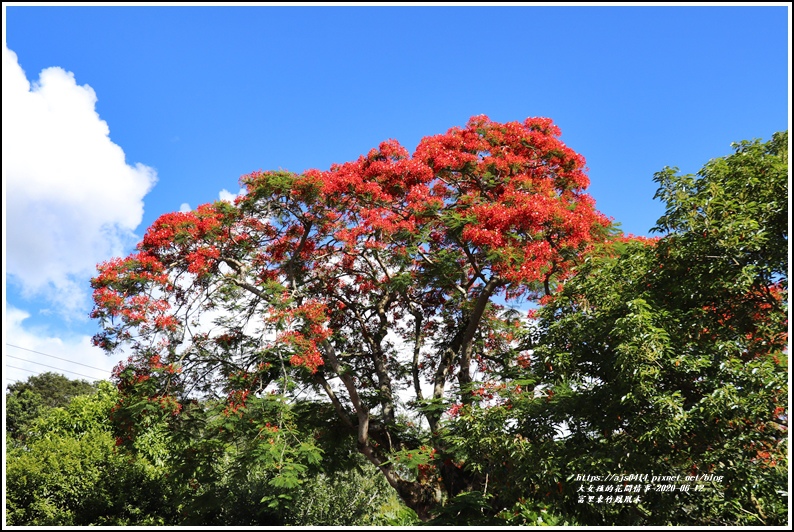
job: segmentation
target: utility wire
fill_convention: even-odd
[[[39,375],[41,374],[36,372],[36,371],[24,368],[17,367],[8,365],[5,366],[5,367],[22,370],[28,372],[33,373],[37,375]],[[4,379],[7,380],[11,380],[9,379]]]
[[[33,350],[18,346],[12,344],[6,343],[7,346],[23,350],[30,352],[57,359],[66,361],[75,364],[105,372],[107,370],[100,368],[98,368],[77,362],[64,358],[51,355],[38,351]]]
[[[102,380],[102,378],[99,378],[63,369],[32,361],[18,357],[15,357],[11,355],[6,355],[7,357],[16,359],[35,364],[65,372],[89,378],[95,380]],[[35,373],[34,371],[28,370],[14,366],[6,365],[7,368],[19,369],[30,372]]]

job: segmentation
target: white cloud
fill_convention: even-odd
[[[83,309],[88,300],[88,279],[94,274],[97,263],[117,255],[123,255],[137,239],[132,232],[142,221],[143,199],[156,181],[156,170],[138,163],[133,166],[126,164],[124,151],[110,140],[108,126],[95,111],[96,94],[89,85],[77,86],[74,75],[58,67],[47,68],[41,72],[38,82],[29,83],[14,54],[4,46],[2,62],[2,175],[5,188],[6,265],[9,278],[20,286],[25,296],[43,295],[58,309],[66,314]]]
[[[47,372],[61,373],[71,379],[91,381],[110,378],[112,370],[119,360],[126,359],[126,355],[116,355],[109,357],[100,349],[92,345],[90,336],[76,335],[65,340],[48,335],[46,330],[26,327],[23,323],[30,315],[22,310],[9,306],[6,310],[4,332],[3,358],[4,362],[4,376],[6,386],[15,381],[23,381],[32,375]]]
[[[239,191],[238,194],[234,194],[223,188],[219,193],[219,199],[222,201],[227,201],[231,203],[234,203],[235,198],[240,195],[245,195],[245,189],[240,189],[240,193]],[[179,206],[179,212],[185,213],[187,212],[191,212],[192,208],[189,203],[185,202]]]
[[[237,196],[245,195],[245,189],[241,189],[237,194],[233,194],[225,189],[222,189],[219,193],[219,199],[222,201],[227,201],[233,203]]]

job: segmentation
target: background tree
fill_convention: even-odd
[[[150,417],[148,426],[140,431],[133,445],[117,445],[110,419],[120,397],[116,387],[108,382],[99,382],[93,394],[73,397],[64,407],[43,408],[37,417],[30,420],[25,441],[7,438],[6,473],[6,524],[19,526],[94,525],[187,525],[193,523],[221,525],[376,525],[412,523],[416,516],[402,505],[384,479],[373,472],[373,466],[340,453],[335,458],[338,467],[329,475],[304,470],[288,476],[295,485],[285,485],[285,476],[276,483],[273,469],[239,457],[249,435],[238,431],[236,441],[219,446],[210,436],[199,440],[183,441],[184,433],[166,430],[167,425]],[[210,423],[205,432],[211,433],[224,426],[219,415],[218,423]]]
[[[609,223],[584,191],[588,184],[583,158],[559,141],[560,131],[546,118],[499,124],[481,116],[444,134],[422,139],[412,158],[396,141],[388,141],[356,161],[298,175],[287,172],[256,172],[241,179],[248,192],[235,202],[200,206],[195,212],[165,214],[150,227],[135,254],[103,264],[94,282],[95,316],[104,325],[94,342],[109,351],[126,344],[133,353],[129,366],[118,370],[122,398],[114,415],[123,440],[135,434],[148,415],[168,413],[174,425],[203,430],[201,423],[190,423],[187,405],[198,397],[207,404],[224,400],[228,436],[243,422],[263,433],[276,427],[285,439],[266,437],[243,454],[266,463],[277,455],[277,483],[292,484],[298,470],[316,465],[319,438],[300,437],[288,422],[288,405],[304,399],[326,405],[337,414],[329,432],[353,436],[357,448],[422,519],[428,519],[445,499],[480,487],[487,479],[456,466],[440,438],[445,411],[481,400],[480,382],[512,365],[521,350],[519,318],[497,302],[501,298],[532,300],[550,292],[592,242],[604,239]]]
[[[520,518],[523,509],[545,503],[555,512],[581,524],[780,525],[787,521],[788,375],[787,339],[788,285],[787,225],[788,135],[777,132],[769,142],[738,142],[732,155],[711,161],[696,175],[678,175],[674,168],[657,173],[658,195],[668,206],[656,229],[664,235],[657,241],[622,239],[589,256],[555,296],[536,314],[539,319],[534,352],[520,363],[519,377],[491,390],[495,397],[487,408],[462,409],[446,436],[467,460],[465,467],[499,480],[489,488],[488,504],[512,508],[507,518]],[[577,480],[577,475],[623,475],[681,476],[674,492],[645,491],[646,481],[600,482],[640,488],[631,504],[592,504],[579,489],[600,484]],[[697,482],[685,482],[686,475],[700,478]]]
[[[50,372],[46,372],[39,375],[30,376],[26,381],[21,381],[10,384],[6,390],[6,432],[13,438],[23,438],[28,424],[47,408],[60,407],[66,406],[72,398],[81,395],[93,393],[96,389],[96,385],[83,380],[72,380],[60,374]]]
[[[30,421],[24,442],[12,440],[7,442],[6,467],[6,524],[20,526],[163,524],[169,521],[165,491],[152,464],[139,460],[131,461],[117,451],[109,421],[109,413],[119,397],[115,388],[110,382],[100,382],[98,386],[90,386],[93,394],[73,396],[67,405],[42,409],[38,417]],[[83,388],[82,382],[65,384],[61,389]],[[63,383],[61,379],[47,378],[43,381]],[[25,388],[22,393],[28,393],[31,389]]]

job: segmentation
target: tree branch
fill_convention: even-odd
[[[347,372],[343,371],[335,350],[331,343],[326,340],[321,343],[333,371],[339,376],[345,386],[358,419],[358,430],[357,439],[360,450],[369,446],[369,414],[359,395],[352,378]]]
[[[422,316],[420,310],[416,310],[412,313],[415,319],[415,333],[412,367],[412,375],[415,392],[418,401],[423,401],[424,399],[420,384],[419,375],[419,359],[420,355],[422,334],[421,335],[422,323]]]
[[[315,379],[320,383],[329,399],[330,399],[337,413],[347,427],[354,428],[355,425],[345,411],[343,406],[323,374],[319,372],[315,374]]]

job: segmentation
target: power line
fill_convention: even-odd
[[[96,380],[101,380],[103,379],[67,370],[28,360],[17,357],[10,355],[6,355],[7,357],[16,359],[35,364],[65,372],[70,373],[91,379]],[[36,373],[36,372],[22,368],[6,365],[7,368],[19,369],[24,371],[28,371],[32,373]]]
[[[103,380],[99,378],[74,372],[57,368],[43,364],[23,359],[18,359],[28,362],[41,365],[50,368],[58,370],[63,372],[70,373],[84,377],[94,380]],[[38,375],[42,375],[36,371],[18,367],[6,364],[5,367],[24,371]],[[14,358],[19,358],[17,357],[11,357]]]
[[[68,359],[47,354],[42,352],[29,349],[12,344],[6,343],[7,346],[23,350],[30,352],[57,359],[66,361],[75,364],[105,372],[107,370],[100,368],[98,368],[77,362]]]
[[[21,370],[39,375],[41,373],[37,373],[36,371],[18,367],[7,365],[5,367]],[[8,380],[10,379],[6,379],[4,380]]]
[[[5,367],[21,370],[32,373],[36,376],[43,375],[43,373],[39,373],[35,371],[24,368],[20,368],[18,367],[5,365]],[[6,382],[17,383],[25,382],[24,381],[20,379],[15,379],[5,378],[4,379]]]

